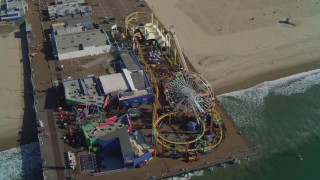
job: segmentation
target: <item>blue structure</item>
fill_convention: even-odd
[[[140,166],[140,164],[142,164],[151,158],[152,158],[152,153],[150,152],[148,152],[146,153],[134,160],[133,165],[134,168],[136,168]]]
[[[146,95],[137,97],[127,98],[120,99],[120,107],[126,107],[126,108],[143,104],[152,104],[154,99],[154,94],[150,83],[145,72],[142,68],[135,53],[131,51],[132,52],[126,53],[120,54],[120,55],[122,62],[122,69],[126,69],[132,72],[141,72],[143,78],[141,79],[137,78],[137,76],[132,78],[134,82],[135,86],[138,86],[137,89],[144,89],[149,93]]]
[[[98,143],[101,147],[103,153],[110,154],[114,152],[120,152],[119,154],[118,161],[121,161],[122,166],[120,167],[123,168],[128,168],[133,167],[135,168],[141,166],[141,164],[143,164],[152,157],[152,153],[147,150],[143,150],[146,152],[140,152],[140,156],[134,151],[133,150],[129,135],[127,130],[124,126],[124,128],[122,128],[107,134],[105,136],[101,137],[98,139]]]
[[[104,152],[107,153],[114,151],[120,152],[121,154],[121,159],[123,166],[123,168],[126,167],[130,166],[134,159],[134,155],[127,130],[128,129],[124,127],[113,132],[109,133],[104,136],[99,138],[98,142]]]
[[[186,129],[189,131],[194,131],[196,129],[197,123],[192,121],[189,121],[186,125]]]
[[[136,107],[142,104],[152,104],[154,100],[154,94],[150,83],[145,72],[142,68],[139,62],[137,57],[134,52],[131,51],[126,53],[121,53],[119,56],[120,61],[118,63],[118,66],[120,62],[121,73],[118,73],[102,76],[99,77],[99,82],[102,89],[102,94],[110,96],[110,101],[112,105],[117,107],[124,108]]]

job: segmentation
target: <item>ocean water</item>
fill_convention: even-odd
[[[234,180],[232,179],[246,180],[268,180],[272,179],[299,180],[303,179],[308,180],[316,180],[320,179],[320,70],[315,70],[272,81],[263,83],[251,88],[221,95],[218,98],[239,127],[255,148],[256,155],[251,157],[249,161],[242,161],[240,165],[230,165],[226,168],[215,168],[212,172],[206,171],[203,176],[191,177],[195,180],[213,179]],[[300,154],[303,160],[299,159]]]
[[[36,143],[27,144],[17,148],[14,148],[0,152],[0,179],[3,180],[7,180],[34,179],[40,180],[43,179],[42,176],[42,170],[39,143],[35,142]]]

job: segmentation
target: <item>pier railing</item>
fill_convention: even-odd
[[[119,169],[107,171],[97,172],[91,174],[94,176],[99,176],[113,173],[117,173],[122,172],[128,170],[128,168],[121,168],[123,169]]]
[[[180,168],[178,172],[174,172],[170,173],[170,172],[159,177],[150,177],[147,179],[166,179],[174,177],[178,177],[188,173],[194,172],[210,168],[211,167],[213,167],[225,164],[231,164],[236,161],[235,160],[239,159],[244,159],[249,160],[249,157],[255,154],[256,153],[250,153],[235,157],[234,157],[227,159],[222,160],[214,163],[210,162],[204,162],[203,165],[200,165],[196,167],[192,168]]]

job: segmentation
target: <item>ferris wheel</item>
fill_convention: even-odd
[[[196,115],[200,116],[204,115],[215,106],[214,99],[214,94],[211,86],[205,78],[196,73],[188,71],[181,71],[176,73],[171,77],[170,77],[165,85],[165,91],[166,99],[175,110],[180,110],[185,111],[192,112]]]

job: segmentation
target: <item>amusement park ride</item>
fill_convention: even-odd
[[[92,104],[88,104],[88,103],[84,105],[78,105],[77,107],[73,106],[72,107],[72,111],[69,115],[68,112],[69,111],[64,111],[61,106],[58,108],[59,116],[61,120],[69,118],[70,120],[75,119],[76,123],[80,125],[83,125],[88,123],[99,122],[99,124],[102,120],[103,116],[103,114],[98,106]]]
[[[198,161],[198,153],[208,153],[221,144],[224,136],[223,126],[223,122],[215,108],[215,101],[214,92],[210,84],[205,78],[198,74],[189,70],[187,64],[175,33],[172,28],[168,31],[161,23],[153,13],[147,12],[135,12],[130,14],[126,18],[126,39],[133,40],[133,49],[138,52],[139,60],[144,67],[146,73],[153,85],[153,89],[155,96],[152,106],[152,123],[148,131],[151,136],[151,141],[153,145],[153,155],[157,155],[157,150],[161,149],[160,153],[164,156],[186,157],[187,162]],[[108,125],[109,121],[105,120],[103,108],[104,110],[111,106],[99,107],[93,104],[87,103],[82,105],[72,106],[72,115],[77,125],[83,126],[87,124],[95,123]],[[129,115],[127,116],[140,118],[142,113],[137,106],[126,111]],[[59,109],[60,118],[63,119],[63,110]],[[160,102],[160,99],[166,101],[166,105]],[[158,73],[166,69],[166,73]],[[159,93],[159,86],[163,92]],[[130,123],[129,127],[134,127]],[[165,107],[169,104],[170,108]],[[166,108],[170,111],[164,111]],[[131,128],[129,132],[134,131]]]
[[[90,122],[90,123],[95,122],[101,122],[102,118],[102,113],[99,107],[95,105],[91,104],[86,104],[84,105],[78,105],[78,108],[77,108],[74,106],[72,106],[72,108],[74,112],[77,124],[82,124]]]
[[[135,12],[128,15],[126,19],[126,27],[127,35],[132,36],[141,61],[145,64],[145,70],[150,73],[154,86],[156,94],[156,99],[153,106],[154,109],[153,114],[153,138],[154,142],[160,144],[162,148],[162,154],[169,151],[175,153],[187,154],[191,153],[200,152],[205,153],[210,151],[221,144],[224,134],[222,126],[223,122],[215,108],[215,102],[214,93],[211,86],[205,78],[194,72],[189,71],[182,51],[175,33],[172,26],[167,30],[153,13],[147,12]],[[161,63],[155,64],[154,62],[145,60],[150,52],[144,52],[144,43],[149,37],[156,39],[165,53],[162,54],[166,59],[174,70],[163,77],[161,81],[164,87],[165,98],[173,109],[173,111],[159,116],[157,112],[159,94],[158,81],[155,75],[154,67]],[[188,122],[186,119],[196,124],[195,130],[191,132],[186,131],[182,129]],[[141,43],[141,34],[144,35],[145,41]]]

